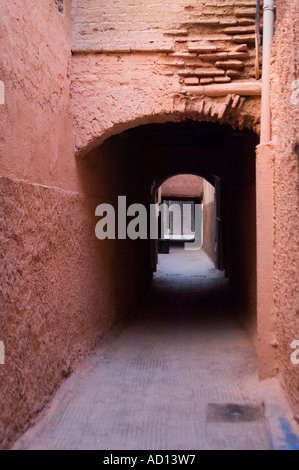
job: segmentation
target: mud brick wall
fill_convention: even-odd
[[[179,82],[187,86],[205,85],[215,83],[228,83],[234,80],[255,78],[255,21],[256,1],[196,1],[178,0],[174,2],[147,0],[141,3],[133,0],[112,1],[102,0],[74,0],[73,5],[73,52],[121,53],[148,52],[159,52],[164,53],[159,62],[171,74],[177,75]]]

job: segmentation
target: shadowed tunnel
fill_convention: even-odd
[[[265,449],[270,447],[265,426],[262,393],[258,388],[257,359],[248,331],[254,337],[256,316],[255,161],[256,135],[249,131],[236,131],[227,126],[187,121],[186,122],[141,126],[112,137],[78,163],[83,185],[89,198],[91,217],[98,204],[109,203],[117,207],[119,196],[127,196],[127,205],[138,203],[148,206],[156,200],[156,189],[169,177],[178,173],[200,175],[216,187],[216,207],[206,217],[214,217],[220,253],[216,257],[217,268],[204,250],[187,251],[172,245],[169,254],[161,254],[157,265],[157,242],[149,239],[106,239],[97,241],[102,254],[103,282],[107,303],[113,306],[114,320],[118,325],[99,346],[89,364],[77,375],[72,376],[67,389],[62,386],[53,403],[54,411],[16,444],[19,449],[81,449],[214,449],[241,448]],[[69,388],[75,391],[70,399]]]
[[[86,157],[77,162],[84,190],[91,199],[90,211],[94,214],[95,207],[102,203],[110,203],[115,207],[117,215],[118,196],[127,196],[127,206],[136,203],[141,203],[147,207],[155,201],[155,191],[163,181],[175,174],[188,173],[199,175],[215,186],[217,208],[215,212],[218,252],[216,262],[217,268],[223,271],[238,298],[242,301],[249,318],[243,320],[252,326],[255,322],[256,310],[256,271],[255,148],[258,142],[256,134],[249,130],[235,130],[226,125],[188,120],[183,122],[171,122],[164,124],[152,124],[136,127],[109,138],[99,147],[90,152]],[[117,316],[121,317],[125,313],[136,308],[149,288],[153,273],[156,268],[155,243],[150,240],[125,240],[98,240],[99,246],[105,254],[104,261],[108,266],[105,283],[112,302],[117,303]]]

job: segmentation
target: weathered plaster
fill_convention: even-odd
[[[292,351],[290,345],[294,339],[299,340],[299,251],[298,232],[299,198],[298,185],[299,179],[297,146],[299,141],[299,105],[298,100],[292,100],[292,96],[295,91],[295,80],[299,79],[298,71],[299,57],[299,12],[296,0],[289,0],[285,2],[277,0],[277,12],[276,29],[273,47],[272,87],[272,117],[274,172],[274,292],[277,338],[278,345],[277,352],[281,377],[297,418],[299,419],[299,366],[292,365],[290,358]]]

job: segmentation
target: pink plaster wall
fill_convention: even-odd
[[[5,365],[0,367],[1,378],[0,383],[1,395],[4,399],[1,403],[1,448],[7,447],[28,425],[49,400],[59,384],[72,370],[74,362],[85,356],[118,318],[128,304],[119,305],[115,298],[122,300],[117,289],[123,273],[101,268],[117,262],[119,256],[118,247],[105,244],[104,250],[94,235],[95,220],[93,210],[99,201],[95,198],[86,199],[79,194],[12,180],[8,178],[0,178],[1,214],[1,227],[0,242],[2,247],[1,258],[0,330],[6,353]]]
[[[0,157],[1,239],[0,340],[5,343],[6,357],[5,365],[0,365],[0,396],[2,397],[0,419],[0,448],[7,448],[26,428],[50,399],[62,380],[70,373],[75,363],[85,356],[120,317],[134,309],[150,280],[150,270],[140,268],[151,261],[135,254],[135,245],[129,244],[125,250],[121,244],[101,243],[95,236],[95,208],[108,195],[98,191],[92,192],[91,174],[86,184],[83,172],[75,158],[70,88],[70,51],[69,2],[65,2],[64,16],[59,11],[54,0],[30,1],[17,0],[0,4],[0,47],[1,51],[0,80],[4,81],[6,90],[6,103],[0,106]],[[124,174],[110,175],[120,190]],[[139,260],[132,267],[129,277],[126,270],[132,259]],[[102,182],[102,190],[108,189]]]
[[[64,16],[59,12],[54,0],[28,1],[15,0],[10,2],[0,2],[0,51],[1,57],[0,78],[5,84],[6,103],[0,106],[0,147],[1,155],[0,170],[1,174],[9,177],[72,190],[77,188],[73,150],[74,143],[70,97],[70,64],[71,60],[70,43],[70,21],[69,2],[65,2],[65,12]]]
[[[182,92],[177,80],[165,62],[165,54],[157,52],[131,53],[118,53],[107,54],[74,54],[72,62],[72,98],[76,152],[81,156],[102,143],[108,137],[122,132],[127,129],[144,124],[153,123],[177,122],[188,119],[225,123],[229,124],[233,127],[243,129],[247,127],[258,131],[260,118],[260,97],[247,97],[240,107],[232,107],[233,99],[228,104],[227,111],[223,114],[227,96],[215,98],[198,96],[191,96]]]
[[[299,194],[298,190],[299,174],[298,168],[299,120],[299,109],[298,90],[299,86],[294,84],[299,78],[298,74],[299,60],[299,17],[298,2],[294,0],[277,0],[277,16],[273,49],[272,86],[272,106],[274,157],[274,209],[275,213],[274,268],[274,294],[277,332],[279,371],[296,415],[299,420],[299,366],[292,365],[290,359],[291,350],[290,345],[294,339],[299,340],[299,246],[298,242],[299,222]]]
[[[0,366],[0,395],[5,398],[1,404],[0,447],[5,448],[24,430],[30,421],[47,401],[64,376],[69,373],[74,358],[85,352],[95,341],[95,334],[87,328],[85,322],[86,318],[96,327],[96,319],[82,293],[90,281],[84,274],[85,269],[90,270],[94,262],[84,248],[85,258],[82,262],[82,276],[77,273],[74,248],[86,245],[80,235],[86,219],[86,209],[80,196],[68,191],[76,186],[75,162],[73,158],[74,143],[70,99],[70,19],[69,2],[65,2],[65,13],[63,17],[52,0],[38,1],[14,1],[0,3],[0,79],[5,83],[5,104],[0,106],[0,145],[1,247],[0,336],[5,345],[6,358],[5,365]],[[107,328],[107,321],[102,329]]]

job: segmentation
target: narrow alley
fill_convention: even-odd
[[[241,313],[230,294],[228,283],[221,272],[217,270],[203,250],[187,251],[179,247],[172,247],[170,254],[160,255],[158,267],[151,292],[138,314],[115,328],[100,344],[92,356],[62,384],[52,403],[34,427],[30,429],[15,445],[14,449],[118,449],[122,450],[239,449],[270,449],[271,445],[268,425],[264,417],[264,397],[257,375],[257,360],[255,350],[246,331],[238,319]]]
[[[16,0],[0,2],[0,191],[1,208],[0,241],[0,449],[54,449],[145,450],[154,451],[216,449],[299,449],[299,187],[299,0],[224,0],[220,1],[186,0]],[[192,251],[183,250],[178,243],[187,240],[194,245]]]

